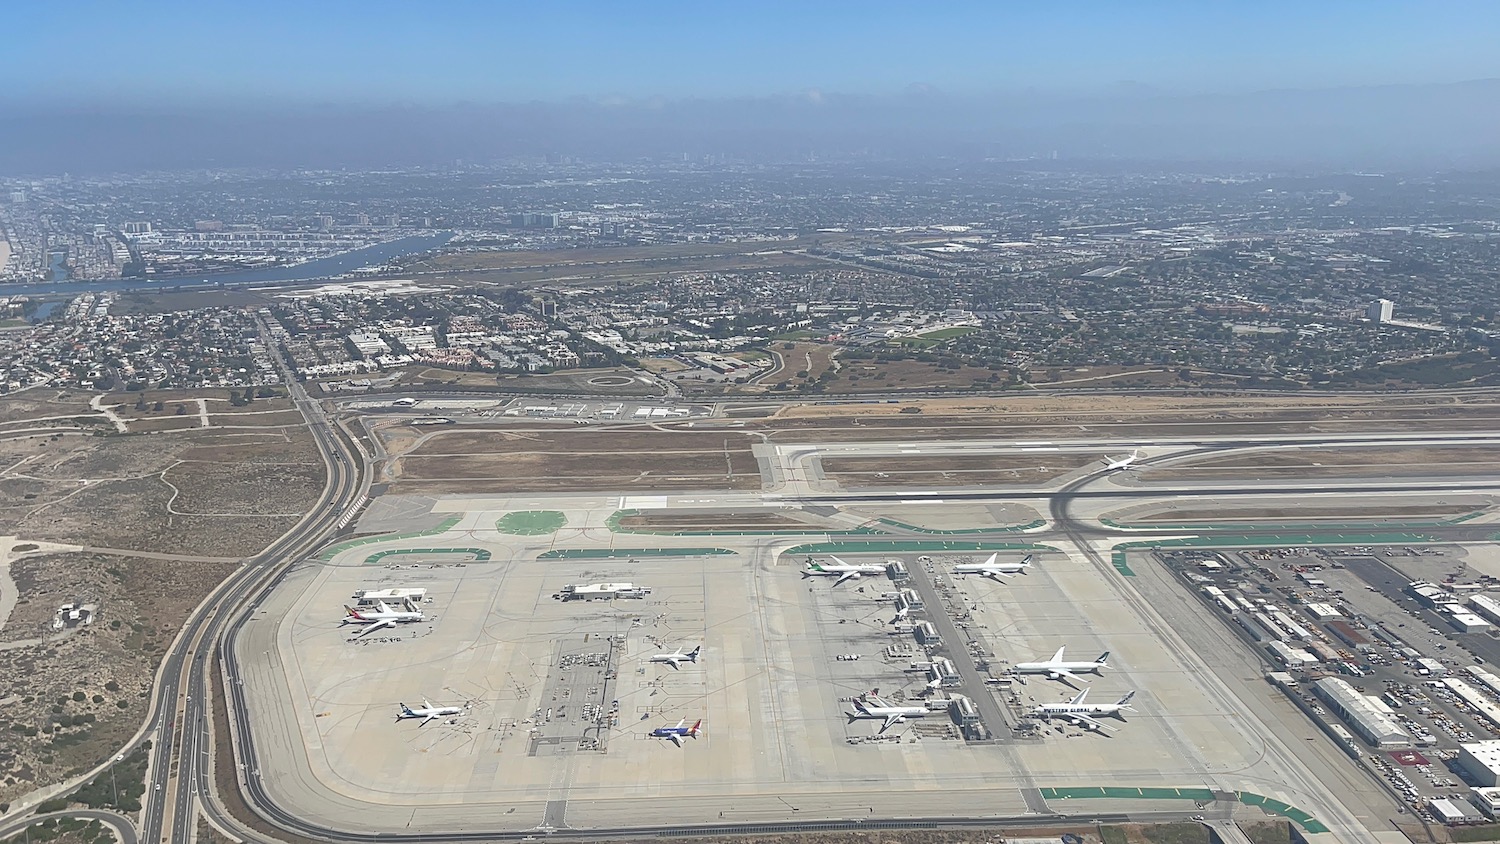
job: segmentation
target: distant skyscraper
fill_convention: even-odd
[[[317,219],[319,226],[322,231],[327,231],[331,230],[334,224],[334,218],[330,215],[320,215]]]
[[[363,213],[361,213],[356,216],[356,225],[363,227],[370,226],[370,219],[368,215]]]
[[[152,223],[143,221],[136,221],[134,222],[128,222],[124,224],[124,233],[129,234],[143,234],[152,232]]]
[[[10,193],[10,203],[17,205],[24,205],[27,200],[27,196],[25,190],[17,190]]]
[[[1374,301],[1366,308],[1366,316],[1369,321],[1376,323],[1389,323],[1393,317],[1394,303],[1390,300],[1381,298]]]
[[[399,226],[399,216],[395,214],[387,215],[386,222],[386,227],[395,228]]]

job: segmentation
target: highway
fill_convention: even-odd
[[[359,452],[347,435],[332,425],[319,406],[297,383],[283,361],[278,361],[295,407],[301,411],[327,464],[328,480],[318,502],[304,520],[238,569],[188,622],[163,661],[151,719],[155,741],[143,810],[141,841],[186,844],[193,838],[199,801],[208,809],[213,760],[208,747],[209,714],[206,708],[215,655],[219,654],[222,634],[231,620],[245,618],[258,596],[274,586],[290,567],[321,546],[347,508],[358,506],[361,478]],[[218,736],[217,741],[229,741],[229,736]],[[267,348],[278,348],[267,338]],[[215,810],[215,818],[228,819]]]

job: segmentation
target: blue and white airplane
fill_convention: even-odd
[[[650,736],[656,738],[667,738],[680,748],[683,744],[683,737],[697,738],[702,724],[702,719],[697,720],[690,728],[685,726],[686,721],[684,717],[675,727],[662,727],[652,730]]]
[[[680,669],[681,663],[687,662],[696,664],[697,658],[701,650],[701,645],[695,647],[692,651],[684,653],[679,650],[671,653],[656,654],[650,657],[649,662],[654,663],[667,663],[674,669]]]
[[[438,718],[453,715],[461,715],[467,712],[468,706],[434,706],[429,702],[424,700],[421,708],[412,708],[403,703],[399,704],[400,710],[396,716],[397,721],[409,719],[422,719],[419,727],[425,726],[431,721]]]

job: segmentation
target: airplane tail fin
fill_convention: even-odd
[[[701,649],[701,645],[695,647],[692,651],[687,654],[688,660],[695,663]]]
[[[1095,664],[1099,666],[1106,666],[1111,652],[1106,651],[1099,656],[1095,661]]]
[[[688,735],[696,738],[703,722],[701,718],[688,730]]]
[[[1130,701],[1132,700],[1136,693],[1135,691],[1131,691],[1123,696],[1116,704],[1123,707],[1128,707]]]

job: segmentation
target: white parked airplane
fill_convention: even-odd
[[[953,573],[959,575],[976,574],[992,578],[1011,577],[1018,573],[1023,574],[1031,567],[1033,555],[1028,554],[1017,562],[998,562],[998,552],[983,563],[960,564],[954,568]]]
[[[1080,679],[1075,672],[1087,672],[1101,677],[1101,669],[1106,667],[1110,653],[1106,651],[1093,661],[1085,662],[1064,660],[1065,647],[1060,647],[1049,660],[1017,663],[1011,667],[1011,673],[1024,674],[1045,674],[1049,679],[1058,680],[1066,678],[1072,680]]]
[[[414,718],[424,719],[418,726],[422,727],[432,720],[440,717],[463,714],[467,709],[467,705],[462,707],[456,706],[447,706],[435,707],[424,699],[422,707],[414,709],[403,703],[399,704],[400,710],[396,717],[397,721]]]
[[[393,610],[385,602],[379,602],[374,610],[366,609],[357,610],[345,605],[346,615],[340,624],[362,624],[367,626],[358,635],[362,637],[376,630],[391,627],[401,623],[422,622],[425,617],[422,611],[408,602],[402,603],[407,609]]]
[[[855,712],[846,714],[850,723],[862,719],[883,719],[883,723],[876,734],[882,734],[894,724],[904,722],[908,718],[916,718],[925,717],[929,710],[924,706],[893,706],[882,699],[874,691],[853,700]]]
[[[1065,719],[1085,728],[1099,731],[1116,729],[1092,717],[1098,715],[1118,717],[1123,721],[1122,711],[1134,711],[1128,702],[1134,697],[1134,691],[1128,693],[1115,703],[1086,703],[1089,689],[1084,689],[1066,703],[1055,703],[1041,704],[1033,710],[1032,715],[1046,719],[1056,717]]]
[[[887,570],[884,564],[848,564],[837,557],[830,555],[834,563],[830,564],[824,563],[809,562],[803,572],[803,577],[816,576],[836,576],[837,578],[833,585],[836,586],[850,579],[858,579],[865,575],[875,575],[882,574]]]
[[[657,654],[650,657],[649,662],[654,663],[668,663],[672,668],[680,670],[681,663],[685,662],[696,663],[702,645],[696,647],[690,652],[684,653],[680,651],[669,653]]]
[[[1103,462],[1105,463],[1104,472],[1127,470],[1131,469],[1133,464],[1140,458],[1138,449],[1133,449],[1130,455],[1122,458],[1112,460],[1106,457]]]

